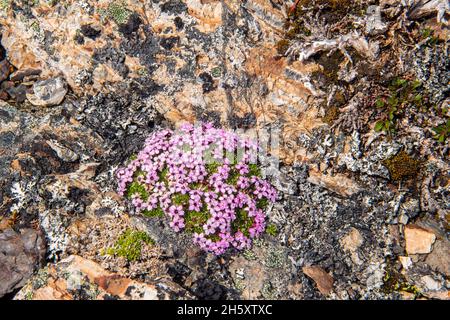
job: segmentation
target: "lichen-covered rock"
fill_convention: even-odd
[[[139,282],[107,271],[94,262],[76,255],[72,255],[55,265],[49,265],[43,269],[39,270],[38,274],[30,280],[28,284],[18,292],[14,298],[16,300],[108,300],[114,299],[121,300],[156,300],[179,299],[187,299],[192,298],[186,291],[175,284],[169,281],[162,280],[152,285]]]
[[[445,240],[437,240],[433,246],[433,251],[426,257],[425,263],[429,265],[432,269],[436,270],[442,273],[448,277],[450,274],[450,243]]]
[[[12,229],[8,228],[0,231],[0,297],[22,287],[34,273],[43,264],[45,253],[45,242],[40,232],[32,229],[23,229],[19,232],[16,232]]]
[[[448,250],[442,244],[448,240],[449,217],[448,70],[448,8],[445,1],[352,1],[303,0],[292,12],[288,10],[296,1],[249,0],[199,1],[70,0],[66,1],[17,1],[0,9],[1,39],[0,62],[0,228],[33,228],[39,225],[48,243],[47,258],[56,262],[75,254],[94,262],[120,278],[150,285],[160,275],[184,288],[190,298],[247,298],[324,299],[315,282],[301,271],[305,266],[317,266],[333,277],[333,287],[326,299],[448,299]],[[190,246],[188,239],[172,234],[163,222],[135,216],[130,206],[116,195],[113,172],[140,149],[151,131],[174,126],[182,120],[210,122],[223,128],[255,130],[260,137],[272,132],[270,154],[276,161],[269,166],[281,199],[266,211],[272,232],[263,236],[262,241],[243,253],[215,258]],[[101,254],[101,249],[111,247],[126,228],[135,228],[150,235],[156,244],[142,250],[143,259],[131,263],[122,257]],[[48,108],[34,106],[27,98],[40,83],[60,76],[67,84],[67,92],[59,105]],[[37,296],[78,299],[98,297],[90,279],[80,294],[66,289],[67,281],[57,274]],[[427,230],[425,249],[413,254],[409,244],[411,224]],[[47,282],[46,270],[35,275],[35,287]],[[27,286],[26,298],[35,298],[33,287]],[[407,168],[394,159],[409,159]]]
[[[67,87],[65,83],[63,78],[59,77],[35,82],[33,85],[33,93],[27,94],[27,98],[30,102],[32,104],[36,106],[52,106],[60,104],[63,100],[67,92]]]

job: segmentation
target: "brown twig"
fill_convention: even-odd
[[[291,6],[289,10],[289,14],[293,14],[300,1],[301,0],[296,0],[294,4]]]

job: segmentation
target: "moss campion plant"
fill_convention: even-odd
[[[190,124],[183,124],[178,133],[168,129],[155,132],[146,139],[143,150],[124,168],[117,169],[118,193],[130,199],[137,212],[149,217],[167,217],[171,228],[176,232],[184,231],[192,234],[194,243],[206,251],[219,255],[233,247],[240,250],[251,246],[251,240],[261,234],[265,229],[265,209],[269,203],[276,201],[277,193],[274,187],[262,177],[259,167],[255,164],[257,153],[260,149],[257,144],[250,139],[241,137],[234,133],[213,127],[209,123],[194,127]]]

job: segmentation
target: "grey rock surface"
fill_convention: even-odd
[[[24,229],[17,233],[12,229],[7,229],[0,232],[0,297],[12,292],[17,289],[22,287],[33,274],[43,263],[46,251],[44,238],[40,232],[32,229]]]
[[[45,107],[50,106],[54,106],[60,104],[63,100],[68,90],[64,78],[59,77],[35,82],[33,85],[33,94],[27,94],[27,98],[33,105]]]
[[[119,17],[112,15],[108,2],[69,0],[41,9],[26,0],[0,11],[1,37],[0,58],[0,231],[1,295],[21,287],[35,270],[43,254],[42,241],[47,243],[45,254],[49,267],[74,254],[101,265],[103,269],[149,284],[162,276],[195,299],[396,299],[411,298],[448,299],[449,178],[450,174],[448,138],[441,144],[432,129],[445,124],[449,117],[448,98],[448,30],[442,23],[443,1],[436,0],[440,8],[425,7],[417,2],[381,1],[379,6],[364,0],[336,11],[323,1],[302,1],[308,8],[289,23],[299,28],[291,38],[286,26],[287,10],[280,1],[265,0],[181,1],[127,1]],[[193,247],[190,237],[172,232],[164,219],[150,219],[134,214],[130,203],[117,195],[114,171],[139,150],[148,134],[161,128],[172,127],[184,121],[206,121],[228,129],[256,130],[276,129],[281,144],[271,152],[279,165],[270,166],[271,180],[281,197],[267,212],[267,222],[277,230],[256,241],[251,249],[241,252],[232,251],[218,258]],[[389,119],[389,109],[375,106],[378,97],[389,98],[391,81],[398,78],[419,79],[423,105],[401,108],[395,115],[395,131],[374,131],[376,121]],[[156,246],[144,254],[145,260],[132,263],[102,253],[129,226],[149,233]],[[415,224],[436,237],[424,253],[410,254],[406,251],[405,229]],[[392,178],[403,167],[389,168],[385,163],[403,151],[421,164],[413,174],[400,181]],[[44,237],[7,230],[4,225],[23,231],[39,225]],[[314,265],[325,280],[322,284],[303,271]],[[31,284],[41,282],[42,272],[32,277]],[[418,233],[417,243],[426,241]]]

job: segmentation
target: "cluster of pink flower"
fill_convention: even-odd
[[[277,195],[275,188],[268,182],[262,178],[255,162],[259,147],[250,139],[222,129],[218,129],[209,124],[194,125],[185,124],[180,127],[180,131],[164,130],[155,132],[146,139],[143,150],[124,168],[120,168],[117,172],[119,194],[129,196],[137,212],[159,210],[169,218],[171,228],[177,232],[189,229],[193,234],[193,241],[203,249],[218,255],[233,247],[239,249],[248,248],[251,244],[251,239],[261,234],[265,229],[265,216],[264,209],[268,202],[275,202]]]

